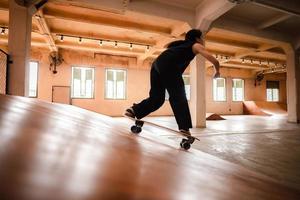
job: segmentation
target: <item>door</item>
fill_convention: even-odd
[[[68,86],[53,86],[52,89],[52,102],[66,104],[71,104],[71,100],[70,87]]]

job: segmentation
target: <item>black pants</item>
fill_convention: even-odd
[[[175,68],[167,70],[163,70],[158,72],[157,67],[153,64],[150,75],[151,87],[149,94],[149,97],[138,104],[134,104],[133,109],[137,118],[140,119],[155,111],[163,105],[165,101],[165,90],[167,90],[169,94],[169,101],[177,122],[179,129],[183,129],[187,130],[192,127],[190,112],[188,105],[188,102],[186,96],[184,83],[181,72]]]

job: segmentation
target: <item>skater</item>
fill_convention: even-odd
[[[188,102],[186,96],[184,83],[182,75],[185,70],[197,54],[200,54],[212,63],[215,68],[215,73],[214,77],[216,78],[220,76],[219,69],[219,64],[218,60],[205,50],[201,31],[197,29],[192,29],[185,35],[185,40],[173,42],[169,44],[167,49],[159,55],[157,59],[153,62],[150,73],[151,88],[149,93],[149,97],[141,102],[132,106],[126,110],[125,115],[132,118],[140,119],[160,108],[165,101],[165,90],[167,90],[169,94],[169,101],[177,122],[179,130],[183,133],[190,134],[189,128],[192,128],[192,124]]]

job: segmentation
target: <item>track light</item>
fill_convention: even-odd
[[[260,59],[259,63],[260,67],[262,65],[262,61]]]
[[[103,46],[103,40],[100,40],[99,43],[100,46]]]
[[[6,32],[5,28],[2,28],[1,33],[1,35],[5,35],[5,30]]]
[[[245,59],[243,57],[242,62],[243,63],[245,63]]]
[[[79,41],[78,41],[80,45],[82,42],[82,37],[79,37]]]
[[[225,56],[225,60],[228,61],[228,56]]]
[[[119,42],[115,41],[115,46],[113,47],[118,48],[118,43]]]
[[[149,52],[150,48],[148,44],[147,47],[146,51]]]
[[[253,64],[253,59],[251,59],[251,64]]]
[[[64,37],[65,36],[61,35],[60,40],[62,43],[64,41]]]
[[[129,46],[130,50],[133,50],[133,45],[134,44],[130,43],[130,48]]]
[[[218,54],[216,54],[216,59],[218,59]]]

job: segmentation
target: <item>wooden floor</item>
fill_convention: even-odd
[[[289,187],[292,187],[300,191],[300,124],[290,123],[287,122],[287,117],[283,116],[267,116],[234,115],[230,116],[222,116],[227,120],[213,121],[207,121],[207,128],[204,129],[196,128],[191,129],[192,133],[202,140],[192,147],[225,160],[238,164],[252,170],[268,176]],[[176,122],[174,117],[150,117],[145,120],[173,129],[177,128]],[[163,133],[161,138],[165,138],[165,140],[177,140],[174,134],[170,134]],[[161,131],[150,126],[145,126],[144,129],[157,133]],[[126,122],[125,119],[119,118],[117,119]]]
[[[0,96],[0,199],[16,199],[20,200],[35,199],[75,200],[80,199],[94,200],[101,199],[192,199],[300,199],[300,192],[295,189],[288,187],[269,177],[194,149],[187,152],[179,149],[177,144],[173,139],[168,142],[160,141],[158,136],[145,131],[143,135],[137,136],[130,134],[128,125],[111,118],[70,106],[56,105],[26,98],[16,97]]]

